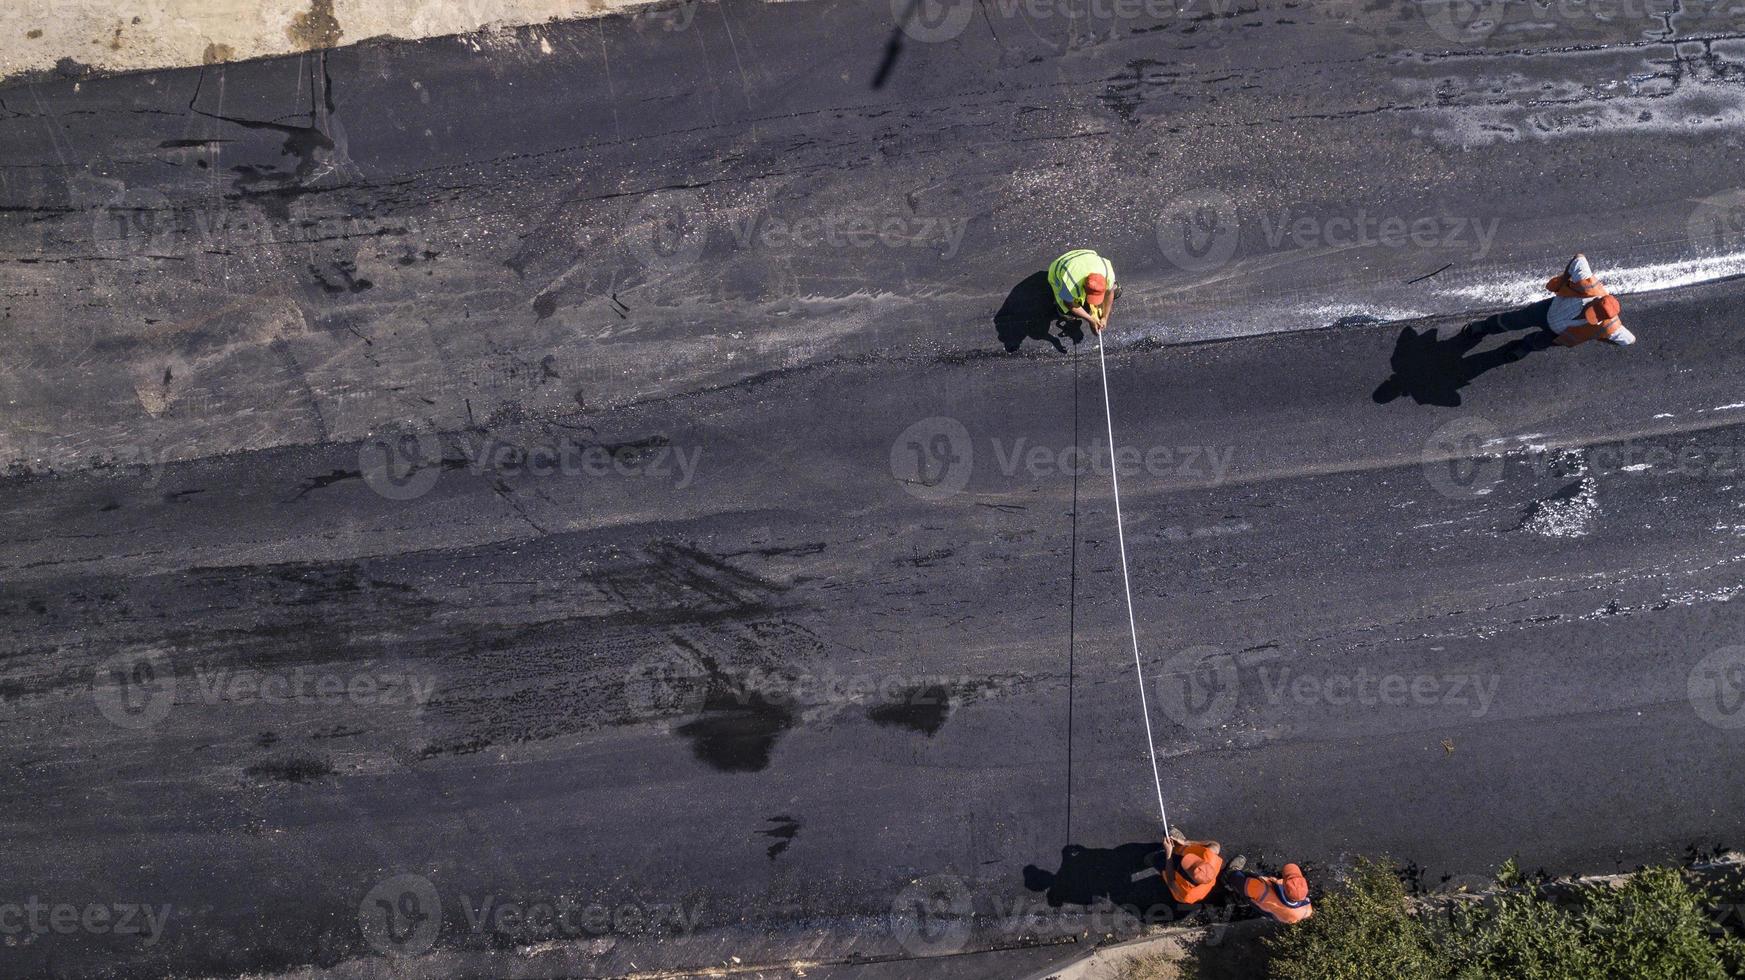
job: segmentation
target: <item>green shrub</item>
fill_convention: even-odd
[[[1725,980],[1745,969],[1745,944],[1718,928],[1710,909],[1713,899],[1672,868],[1649,868],[1628,877],[1621,886],[1583,885],[1556,896],[1525,883],[1510,862],[1499,875],[1499,893],[1484,900],[1449,904],[1411,903],[1391,865],[1361,859],[1349,879],[1318,900],[1314,917],[1267,940],[1271,975],[1285,980],[1355,980],[1372,977],[1427,978],[1431,980],[1601,980],[1624,977],[1651,980]]]
[[[1302,923],[1284,930],[1267,941],[1271,975],[1286,980],[1369,980],[1380,977],[1408,978],[1447,975],[1437,968],[1436,944],[1427,920],[1410,910],[1402,883],[1389,865],[1360,858],[1348,881],[1316,901],[1314,915]]]

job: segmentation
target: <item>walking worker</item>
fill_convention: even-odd
[[[1554,295],[1547,317],[1549,327],[1556,336],[1556,344],[1572,347],[1593,339],[1599,339],[1617,346],[1627,346],[1635,342],[1635,337],[1621,322],[1621,307],[1617,300],[1593,272],[1584,254],[1577,253],[1562,274],[1551,279],[1546,286]]]
[[[1091,249],[1077,249],[1064,254],[1051,263],[1048,270],[1048,279],[1057,307],[1063,315],[1074,316],[1089,323],[1093,331],[1100,334],[1106,326],[1113,302],[1118,293],[1113,265]]]
[[[1492,368],[1517,361],[1534,352],[1556,346],[1573,347],[1594,339],[1620,347],[1632,345],[1637,338],[1622,324],[1620,303],[1593,272],[1585,256],[1579,253],[1570,260],[1564,272],[1550,279],[1545,286],[1554,295],[1547,305],[1544,324],[1500,314],[1469,324],[1454,338],[1461,353],[1480,343],[1486,336],[1525,328],[1532,332],[1504,346],[1467,358],[1462,364],[1467,380]]]

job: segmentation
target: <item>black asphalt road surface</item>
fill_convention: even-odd
[[[723,1],[420,43],[385,42],[223,67],[90,78],[75,65],[0,86],[0,617],[0,974],[7,976],[622,976],[726,968],[752,975],[996,977],[1043,970],[1104,935],[1176,916],[1154,882],[1129,882],[1161,831],[1122,591],[1099,357],[1105,354],[1145,692],[1169,818],[1264,867],[1298,860],[1323,885],[1359,855],[1392,855],[1428,889],[1476,882],[1510,857],[1552,872],[1608,872],[1736,845],[1745,817],[1745,393],[1745,190],[1745,9],[1687,1],[1674,12],[1496,3],[1475,20],[1416,3],[1060,4]],[[1579,248],[1616,282],[1637,344],[1498,355],[1521,331],[1462,341],[1460,328],[1495,314],[1529,332],[1544,282]],[[1105,341],[1051,326],[1036,272],[1081,245],[1110,257],[1124,290]]]

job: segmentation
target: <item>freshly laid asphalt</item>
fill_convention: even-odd
[[[1428,888],[1471,883],[1510,858],[1550,872],[1603,872],[1725,848],[1745,829],[1745,614],[1745,356],[1735,338],[1745,279],[1734,278],[1745,39],[1723,8],[1594,25],[1512,12],[1483,40],[1451,39],[1415,7],[1367,11],[1298,4],[1125,17],[981,4],[952,38],[930,43],[884,3],[702,4],[509,32],[186,71],[16,80],[0,89],[0,450],[0,616],[0,974],[19,975],[605,976],[767,966],[818,975],[1011,976],[1058,962],[1071,941],[1130,928],[1109,907],[1173,916],[1153,882],[1129,882],[1160,829],[1122,595],[1096,338],[1064,337],[1035,313],[1034,272],[1061,250],[1090,243],[1115,261],[1123,287],[1106,351],[1135,613],[1169,817],[1264,866],[1299,860],[1323,884],[1359,855],[1392,856]],[[1646,284],[1711,281],[1622,297],[1637,346],[1554,348],[1508,364],[1454,338],[1464,323],[1519,304],[1577,248]]]

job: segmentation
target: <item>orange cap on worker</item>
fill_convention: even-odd
[[[1155,852],[1146,860],[1150,870],[1162,876],[1175,902],[1182,904],[1194,904],[1204,901],[1216,885],[1224,864],[1219,843],[1215,841],[1191,841],[1186,839],[1177,828],[1171,828],[1161,851]],[[1135,880],[1145,877],[1150,871],[1142,871],[1134,875]]]
[[[1108,280],[1101,273],[1093,273],[1085,277],[1084,283],[1085,291],[1085,300],[1088,305],[1094,307],[1101,306],[1108,291]]]
[[[1062,315],[1083,320],[1098,334],[1106,328],[1113,301],[1120,293],[1112,263],[1091,249],[1075,249],[1060,256],[1051,263],[1048,270],[1048,280],[1057,308]]]
[[[1278,922],[1288,924],[1302,921],[1312,915],[1313,909],[1309,899],[1309,885],[1300,867],[1294,863],[1286,864],[1278,877],[1253,874],[1241,871],[1239,862],[1233,862],[1234,866],[1228,876],[1230,884],[1238,886],[1243,896],[1257,908]]]

